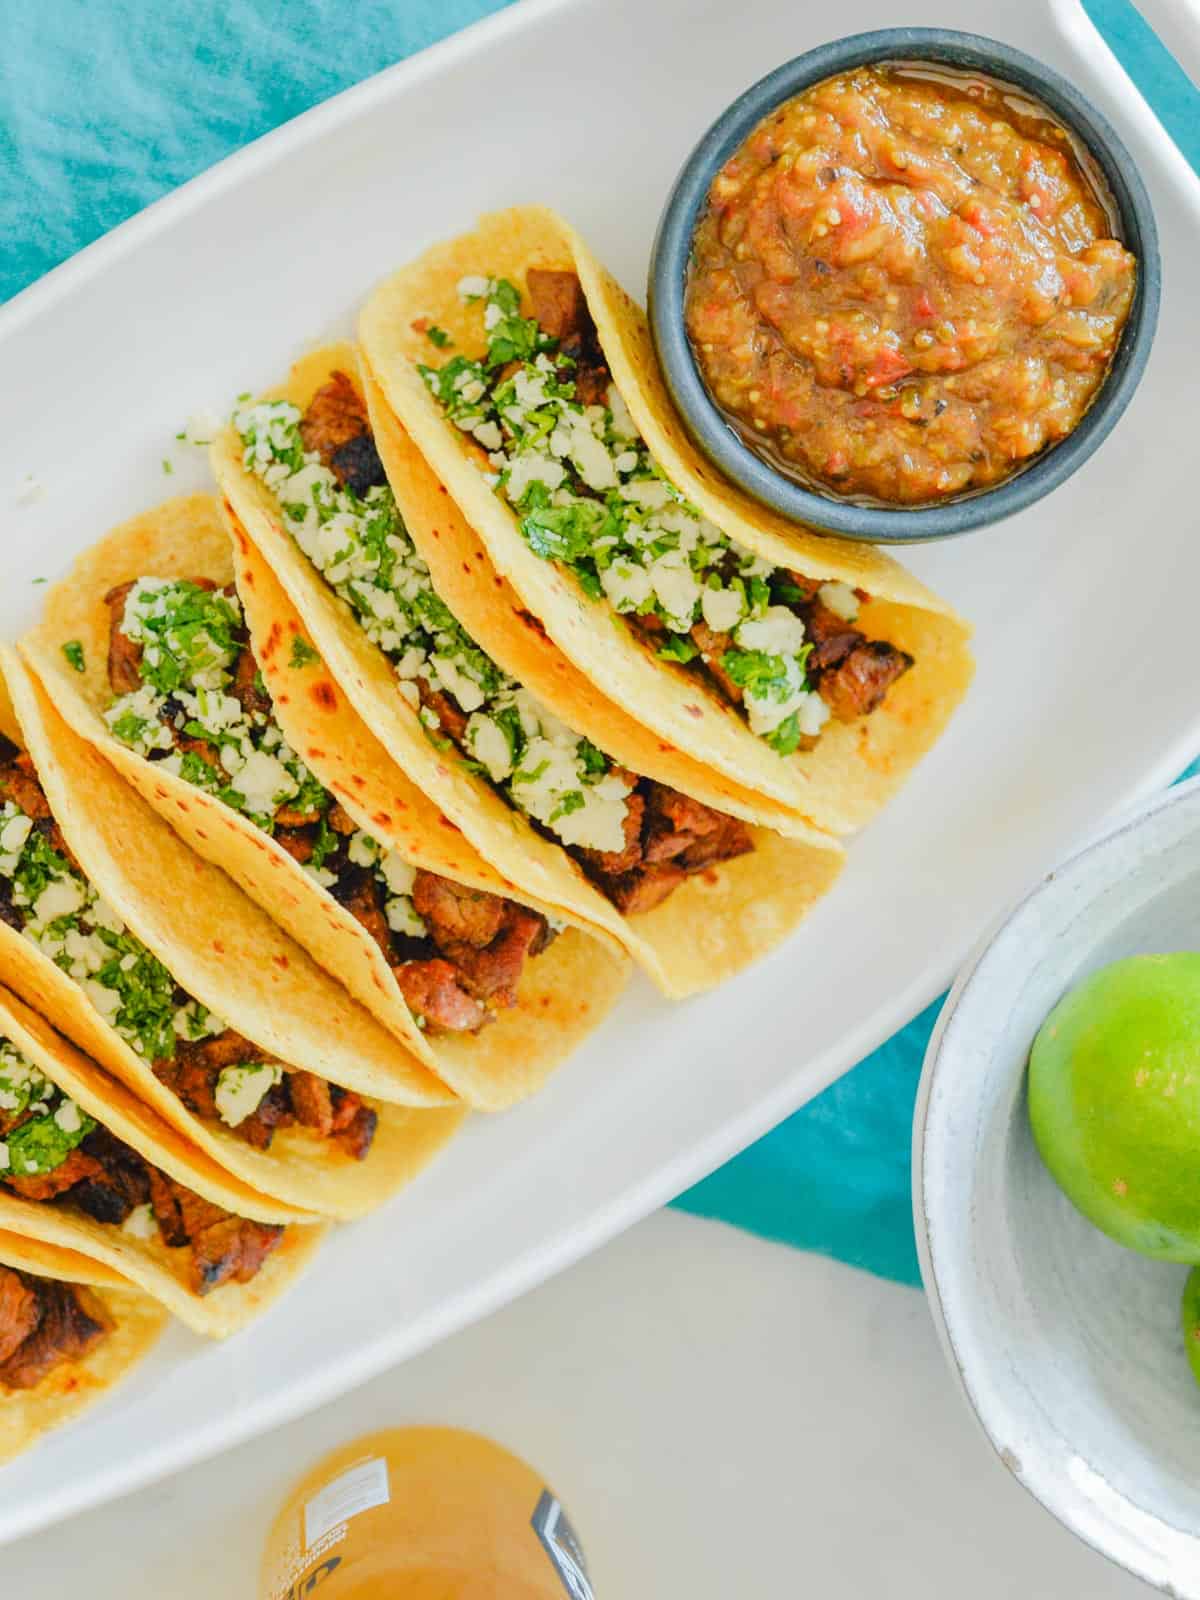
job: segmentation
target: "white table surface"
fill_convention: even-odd
[[[485,1431],[532,1460],[558,1489],[583,1537],[600,1600],[730,1600],[734,1596],[813,1595],[825,1600],[1014,1600],[1135,1600],[1152,1592],[1078,1544],[1035,1505],[997,1463],[951,1384],[921,1295],[833,1263],[761,1241],[719,1224],[664,1211],[528,1297],[305,1419],[147,1490],[0,1551],[0,1594],[60,1594],[86,1574],[87,1600],[255,1600],[258,1551],[269,1518],[289,1485],[318,1455],[362,1432],[407,1421],[444,1421]]]

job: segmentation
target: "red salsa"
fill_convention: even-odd
[[[916,64],[861,68],[821,83],[771,112],[715,177],[694,238],[686,305],[688,333],[706,386],[746,442],[789,475],[821,491],[870,504],[932,504],[997,484],[1073,431],[1102,384],[1132,304],[1136,261],[1118,240],[1107,190],[1090,156],[1050,114],[1002,83]]]

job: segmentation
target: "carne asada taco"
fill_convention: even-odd
[[[492,561],[570,660],[609,696],[683,751],[822,827],[843,834],[870,819],[939,735],[971,678],[966,624],[889,556],[864,546],[811,535],[741,495],[705,464],[685,434],[663,389],[643,315],[566,223],[545,208],[525,207],[484,217],[474,232],[432,249],[377,290],[361,316],[364,359],[386,398],[484,543]],[[404,484],[395,485],[402,513],[407,513]]]
[[[457,1127],[462,1111],[442,1108],[449,1091],[373,1020],[218,869],[194,854],[96,751],[73,732],[11,648],[0,646],[0,664],[15,713],[0,717],[0,978],[235,1180],[245,1192],[237,1212],[267,1222],[358,1216],[383,1200],[415,1173]]]
[[[468,1103],[495,1110],[528,1093],[598,1024],[625,984],[627,959],[513,890],[398,770],[331,682],[270,569],[234,571],[230,538],[212,496],[198,495],[171,501],[113,531],[47,597],[44,622],[22,641],[22,650],[74,731],[90,740],[199,853],[223,868],[366,1007]],[[79,647],[74,666],[62,654],[67,643]]]
[[[41,1435],[79,1413],[116,1385],[149,1350],[162,1333],[167,1315],[165,1308],[137,1290],[107,1266],[69,1250],[0,1229],[0,1464],[31,1447]]]
[[[320,1225],[265,1223],[237,1214],[237,1182],[122,1085],[103,1071],[0,985],[0,1227],[93,1257],[164,1304],[197,1332],[222,1336],[248,1323],[286,1287],[315,1251],[326,1228]]]
[[[618,940],[670,995],[679,997],[716,984],[779,942],[828,888],[842,864],[833,840],[790,819],[799,837],[784,838],[741,820],[757,804],[664,744],[593,689],[521,609],[421,457],[384,413],[388,437],[374,441],[350,346],[314,353],[299,364],[283,394],[242,406],[212,453],[232,529],[253,570],[256,554],[275,572],[328,671],[392,759],[507,880]],[[406,481],[406,500],[420,515],[405,529],[383,466]],[[311,764],[320,760],[307,743],[300,753]],[[440,515],[437,530],[416,524]]]

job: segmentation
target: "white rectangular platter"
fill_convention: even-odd
[[[639,981],[613,1018],[532,1105],[471,1127],[417,1184],[369,1221],[341,1230],[299,1288],[250,1332],[218,1348],[173,1332],[154,1361],[91,1417],[0,1473],[0,1540],[132,1488],[312,1407],[531,1287],[681,1190],[811,1097],[931,999],[994,911],[1115,807],[1169,780],[1200,746],[1200,694],[1193,645],[1200,558],[1193,477],[1200,187],[1079,8],[1078,0],[924,0],[913,15],[889,0],[844,0],[835,13],[842,32],[912,21],[994,33],[1056,65],[1110,114],[1139,160],[1157,205],[1166,270],[1162,325],[1145,382],[1117,433],[1071,484],[1013,523],[913,557],[913,565],[978,623],[979,679],[949,735],[878,824],[856,844],[841,884],[785,949],[715,995],[670,1008]],[[242,153],[101,241],[0,312],[0,490],[4,545],[0,635],[11,636],[35,616],[41,576],[52,576],[111,523],[203,477],[173,436],[191,414],[272,379],[309,342],[344,329],[367,286],[433,238],[462,229],[478,211],[517,201],[547,200],[571,216],[633,291],[641,293],[650,240],[669,183],[694,140],[734,94],[771,67],[830,36],[830,12],[769,0],[529,0],[341,97]]]

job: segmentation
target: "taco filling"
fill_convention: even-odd
[[[737,709],[753,732],[782,756],[813,748],[830,717],[849,723],[874,712],[914,659],[888,642],[871,639],[855,626],[865,592],[778,567],[740,546],[700,513],[659,471],[610,374],[579,279],[573,271],[532,268],[526,276],[532,315],[522,316],[520,293],[510,281],[479,276],[459,280],[460,298],[481,302],[487,353],[479,360],[456,354],[440,366],[419,366],[422,378],[450,421],[467,435],[481,472],[513,510],[522,536],[534,554],[569,570],[587,595],[610,605],[658,657],[684,669],[710,693]],[[436,345],[446,336],[427,328]]]
[[[625,915],[648,910],[663,901],[687,876],[753,850],[751,832],[742,822],[616,764],[587,739],[573,732],[476,645],[435,592],[427,566],[406,531],[374,445],[364,404],[349,377],[338,372],[314,397],[304,413],[287,401],[247,404],[232,419],[244,447],[243,464],[277,497],[290,535],[395,667],[399,691],[419,715],[428,737],[441,748],[456,748],[505,801],[569,851],[596,887]]]
[[[0,1036],[0,1192],[7,1191],[30,1203],[47,1203],[147,1240],[157,1237],[170,1249],[189,1249],[187,1280],[193,1292],[202,1295],[228,1281],[246,1283],[252,1280],[283,1237],[284,1227],[251,1221],[224,1210],[171,1178],[94,1120],[6,1039]]]
[[[126,746],[218,798],[270,835],[363,926],[380,948],[412,1013],[430,1031],[477,1031],[514,1004],[525,962],[545,949],[557,933],[544,916],[508,898],[471,888],[414,866],[360,829],[287,744],[253,653],[236,591],[204,581],[143,577],[113,589],[106,597],[111,616],[108,680],[118,697],[104,714],[112,733]],[[292,651],[311,649],[297,638]]]
[[[0,1390],[32,1390],[58,1368],[80,1361],[112,1331],[97,1297],[81,1286],[18,1271],[0,1263]]]
[[[29,755],[0,737],[0,919],[30,941],[80,986],[90,1004],[198,1118],[226,1126],[259,1151],[269,1149],[276,1129],[298,1124],[315,1137],[332,1140],[347,1154],[361,1161],[370,1149],[378,1116],[355,1094],[267,1056],[182,989],[162,963],[127,928],[83,873],[54,819]]]

